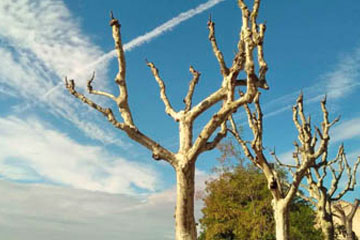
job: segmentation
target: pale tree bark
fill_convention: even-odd
[[[353,219],[358,208],[360,204],[360,200],[358,199],[356,199],[354,203],[355,204],[347,204],[347,206],[342,205],[339,203],[334,204],[334,208],[336,209],[336,214],[333,215],[337,217],[341,220],[341,221],[344,226],[345,226],[346,234],[346,240],[355,240],[355,235],[353,231]],[[350,210],[348,214],[346,214],[345,209],[347,208],[350,207]]]
[[[226,136],[226,121],[230,115],[243,105],[251,103],[258,92],[258,88],[268,89],[265,76],[268,68],[264,58],[263,47],[265,28],[264,24],[257,25],[256,20],[258,13],[260,1],[254,0],[254,7],[251,13],[242,0],[237,0],[242,12],[242,26],[239,36],[236,53],[231,66],[227,67],[222,53],[219,49],[215,36],[215,23],[210,19],[208,23],[209,33],[209,39],[215,56],[219,64],[223,80],[217,90],[193,106],[192,101],[193,94],[200,77],[200,73],[190,66],[190,73],[194,76],[190,82],[188,91],[184,100],[185,105],[184,109],[177,111],[173,108],[166,94],[165,84],[156,66],[151,62],[146,62],[160,88],[160,97],[165,106],[165,112],[179,124],[179,148],[177,152],[172,152],[139,130],[135,122],[128,103],[128,94],[126,80],[126,64],[120,31],[120,25],[117,19],[113,18],[112,13],[110,24],[116,50],[119,70],[115,78],[115,82],[119,89],[118,95],[96,90],[91,85],[95,75],[88,81],[88,93],[99,95],[109,98],[117,104],[122,121],[118,120],[111,108],[104,108],[76,90],[74,80],[65,79],[66,87],[71,94],[93,108],[100,112],[118,129],[123,131],[132,139],[151,151],[153,159],[166,161],[175,168],[177,179],[177,199],[175,216],[176,224],[176,240],[196,240],[196,226],[194,216],[194,187],[195,164],[196,160],[201,153],[214,149],[219,142]],[[201,115],[215,105],[222,102],[220,109],[212,116],[201,130],[199,135],[193,139],[193,123]],[[257,55],[259,71],[255,71],[254,55]],[[237,96],[236,87],[244,87],[243,94]],[[244,71],[247,79],[238,79],[239,73]],[[253,52],[257,48],[257,53]]]
[[[316,132],[314,135],[310,121],[310,117],[306,118],[303,109],[303,94],[298,97],[296,104],[293,108],[293,121],[298,131],[298,137],[299,143],[294,141],[295,149],[293,156],[296,165],[282,164],[274,152],[271,153],[274,157],[277,163],[282,166],[288,168],[293,180],[289,183],[281,181],[278,176],[273,164],[269,163],[264,153],[263,140],[263,116],[260,104],[260,93],[258,92],[254,100],[254,104],[255,112],[253,113],[248,104],[243,105],[248,119],[248,123],[253,135],[253,141],[246,141],[241,137],[233,119],[230,117],[231,128],[229,130],[236,139],[243,149],[245,156],[253,162],[258,167],[262,170],[268,182],[268,185],[273,197],[272,203],[276,227],[276,240],[289,240],[289,207],[292,200],[295,196],[302,180],[311,166],[315,164],[318,159],[326,152],[329,140],[329,129],[339,119],[335,119],[333,122],[329,122],[328,116],[328,112],[326,108],[326,99],[320,102],[323,114],[322,129],[316,128]],[[321,138],[318,143],[317,134]]]
[[[304,195],[301,191],[297,193],[300,197],[314,205],[317,215],[317,220],[320,227],[326,240],[333,240],[335,232],[334,223],[333,219],[335,203],[339,200],[349,191],[353,191],[356,184],[356,172],[360,162],[360,156],[357,160],[352,169],[348,162],[344,149],[344,145],[340,145],[336,157],[329,161],[328,158],[328,150],[325,151],[322,156],[321,161],[311,166],[306,173],[307,184],[302,184],[301,188],[308,192],[308,196]],[[348,177],[346,186],[340,193],[338,188],[339,182],[346,170],[347,177]],[[325,185],[324,180],[329,170],[330,170],[332,176],[332,180],[329,187]],[[333,165],[338,164],[337,168]],[[338,194],[334,193],[338,192]]]

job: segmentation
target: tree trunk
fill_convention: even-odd
[[[176,223],[176,240],[196,240],[196,228],[194,214],[194,199],[195,167],[195,163],[189,163],[182,167],[177,167],[176,171],[177,179],[177,198],[175,215]]]
[[[320,214],[318,217],[320,226],[325,240],[334,240],[334,225],[332,219],[332,218],[330,215],[319,212]]]
[[[276,201],[273,205],[275,222],[276,228],[276,240],[289,240],[289,212],[288,207],[284,202],[280,200],[281,201]]]
[[[355,237],[353,233],[352,226],[352,220],[350,221],[349,220],[345,221],[345,223],[346,234],[347,234],[346,240],[355,240]]]

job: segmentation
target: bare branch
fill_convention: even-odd
[[[234,136],[237,141],[241,146],[243,149],[245,156],[256,165],[257,165],[260,167],[257,162],[247,145],[247,144],[241,137],[234,121],[233,117],[231,115],[229,118],[229,121],[231,125],[232,129],[228,129],[229,132]]]
[[[131,126],[134,126],[132,115],[128,103],[128,95],[125,77],[126,73],[126,64],[124,52],[121,38],[120,27],[118,20],[114,18],[111,13],[111,18],[110,25],[112,28],[112,35],[114,40],[116,53],[117,53],[118,65],[119,70],[116,76],[115,81],[119,88],[119,95],[116,101],[120,112],[123,119],[125,123]]]
[[[327,165],[331,171],[332,177],[331,186],[328,192],[328,194],[331,198],[336,191],[338,187],[339,180],[340,180],[344,170],[344,149],[343,145],[340,145],[336,158],[334,160],[336,161],[332,161],[332,164],[329,164]],[[332,165],[337,162],[338,163],[339,169],[339,173],[337,176],[336,171]]]
[[[261,24],[259,25],[260,33],[259,31],[259,36],[256,43],[257,44],[258,54],[258,60],[260,68],[259,71],[259,81],[263,83],[263,84],[267,86],[267,84],[265,76],[268,69],[268,67],[266,62],[264,59],[264,53],[263,49],[264,35],[266,30],[266,26],[265,24]]]
[[[301,165],[300,162],[299,156],[300,152],[300,148],[297,142],[295,140],[294,143],[293,142],[295,149],[295,153],[294,151],[292,156],[295,161],[297,166],[299,167]]]
[[[310,197],[307,196],[300,191],[297,191],[296,195],[303,199],[304,200],[314,205],[316,205],[316,200],[315,202],[314,198]]]
[[[349,205],[351,208],[350,212],[346,215],[344,208],[345,207],[340,205],[342,204],[334,204],[334,207],[336,210],[340,215],[341,216],[337,215],[334,214],[334,216],[338,217],[342,222],[345,226],[346,224],[346,222],[352,222],[352,220],[355,215],[356,211],[357,211],[360,204],[360,200],[359,199],[355,199],[354,204],[349,204]],[[350,234],[349,232],[348,234]]]
[[[351,173],[351,168],[348,163],[345,153],[343,155],[343,160],[345,164],[346,171],[348,178],[347,184],[345,187],[336,197],[332,198],[335,201],[340,199],[349,191],[354,191],[354,188],[356,184],[356,175],[357,169],[360,163],[360,156],[357,160],[353,168],[353,170]],[[341,174],[340,173],[338,179],[342,178],[341,177]],[[329,196],[332,196],[333,195],[335,191],[334,192],[330,192],[333,193]]]
[[[171,152],[164,148],[159,144],[148,137],[139,131],[136,127],[123,123],[117,121],[111,109],[109,108],[104,108],[94,102],[75,90],[75,85],[74,80],[69,80],[65,79],[65,83],[66,87],[71,94],[93,108],[100,112],[107,118],[109,122],[117,128],[126,132],[129,137],[135,141],[141,144],[153,152],[153,159],[158,160],[164,159],[163,160],[167,161],[175,167],[176,161],[175,154]]]
[[[265,89],[266,90],[270,89],[269,86],[266,81],[257,80],[255,83],[255,86],[259,88]],[[247,84],[247,80],[245,79],[238,79],[240,80],[236,80],[235,85],[238,86],[246,86]]]
[[[226,122],[224,122],[221,126],[221,130],[217,133],[212,142],[207,142],[204,148],[203,147],[203,151],[208,151],[214,149],[227,134]]]
[[[195,88],[195,87],[198,82],[200,75],[201,74],[197,71],[191,66],[190,66],[189,70],[193,76],[193,78],[190,83],[189,86],[189,88],[186,96],[184,100],[185,106],[185,112],[187,112],[191,109],[192,103],[192,98]]]
[[[276,154],[275,149],[271,152],[270,153],[278,164],[283,167],[289,168],[290,172],[291,170],[291,168],[295,168],[296,170],[297,166],[289,164],[282,163]]]
[[[318,177],[318,187],[319,187],[323,186],[323,182],[325,178],[327,175],[327,167],[324,166],[322,169],[323,171],[322,176],[321,174],[319,179]],[[317,171],[317,168],[313,168],[316,169]],[[326,154],[328,153],[326,152],[325,152]]]
[[[321,102],[321,107],[323,114],[322,131],[322,135],[319,130],[318,132],[320,137],[321,135],[321,140],[318,148],[317,151],[314,151],[313,158],[316,159],[321,156],[328,147],[329,139],[330,141],[329,132],[330,128],[337,122],[339,121],[339,116],[330,123],[328,117],[328,112],[326,108],[326,97],[324,97],[324,98]]]
[[[155,79],[157,82],[160,88],[160,97],[162,100],[165,106],[165,112],[170,116],[176,121],[179,121],[178,115],[172,107],[166,95],[166,88],[164,83],[162,79],[160,78],[158,69],[155,66],[152,62],[147,62],[147,66],[149,66]]]
[[[250,15],[251,24],[252,28],[253,40],[255,42],[257,42],[258,33],[257,28],[258,27],[256,21],[260,4],[260,0],[254,0],[253,9]]]
[[[224,77],[229,74],[229,70],[226,65],[222,52],[219,49],[216,41],[215,32],[215,24],[212,20],[210,15],[208,23],[207,23],[209,31],[209,39],[211,43],[214,54],[216,56],[217,60],[219,63],[221,71],[221,73]]]
[[[88,80],[87,85],[87,89],[90,94],[98,95],[107,97],[116,102],[117,100],[115,96],[109,93],[101,91],[95,90],[93,90],[92,83],[95,78],[95,72],[94,70],[92,77]]]
[[[348,218],[353,219],[354,216],[360,204],[360,200],[359,199],[355,199],[355,201],[353,205],[352,204],[352,208],[349,214],[348,213]]]
[[[188,114],[190,120],[192,120],[196,118],[201,114],[214,105],[220,101],[225,99],[226,97],[226,90],[225,88],[221,88],[219,89],[207,97],[191,109]]]
[[[74,96],[91,107],[102,113],[103,115],[107,117],[108,121],[112,123],[115,127],[122,129],[124,128],[124,124],[117,121],[116,121],[115,117],[110,108],[104,108],[94,102],[86,97],[82,94],[77,92],[75,89],[75,84],[74,80],[68,80],[66,77],[65,79],[65,85],[68,91]]]

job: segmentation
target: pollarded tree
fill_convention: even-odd
[[[354,203],[355,204],[348,203],[350,204],[345,204],[345,205],[338,202],[339,203],[334,204],[335,212],[333,215],[340,219],[340,220],[342,224],[345,228],[346,240],[357,240],[357,236],[356,238],[354,231],[353,233],[353,219],[357,210],[360,204],[360,200],[356,199]],[[350,207],[347,214],[345,209],[348,208]]]
[[[306,174],[307,184],[301,184],[302,188],[306,190],[309,196],[306,196],[300,192],[297,192],[299,196],[313,204],[316,210],[318,223],[322,230],[325,239],[329,240],[333,240],[334,238],[335,231],[333,219],[334,213],[334,207],[337,206],[336,202],[342,198],[348,191],[353,191],[356,183],[356,171],[360,161],[360,156],[352,169],[347,160],[343,145],[341,145],[335,158],[329,161],[328,160],[328,150],[325,151],[320,162],[313,164]],[[345,170],[348,177],[347,183],[345,187],[342,191],[338,192],[338,188],[339,182],[342,177]],[[329,170],[330,170],[332,176],[332,180],[329,187],[324,182],[325,179]],[[345,216],[344,226],[350,227],[353,224],[346,224],[346,214]],[[343,220],[342,212],[340,211],[341,216],[340,219]],[[338,168],[333,167],[338,163]]]
[[[243,149],[245,156],[253,162],[258,167],[263,171],[268,183],[268,187],[272,194],[272,205],[274,214],[276,229],[276,240],[289,240],[289,207],[298,190],[300,184],[305,175],[310,167],[315,164],[318,159],[327,152],[329,140],[329,129],[339,119],[335,119],[333,122],[329,122],[328,116],[328,112],[326,108],[326,99],[320,102],[323,114],[323,121],[321,124],[321,130],[316,127],[316,133],[313,133],[311,125],[310,118],[306,118],[303,109],[303,97],[302,93],[298,98],[296,104],[293,108],[293,121],[298,131],[298,139],[300,143],[294,142],[296,150],[293,155],[296,165],[282,165],[291,168],[292,179],[289,183],[281,180],[273,164],[268,161],[263,146],[263,116],[260,104],[260,95],[259,91],[254,98],[255,109],[254,114],[247,103],[244,106],[247,116],[249,126],[253,134],[253,139],[248,147],[249,142],[244,140],[240,135],[235,124],[234,120],[230,118],[232,129],[228,129],[236,139]],[[273,154],[276,160],[280,163],[274,152]],[[321,140],[318,142],[317,134]]]
[[[223,55],[218,47],[215,36],[214,22],[210,19],[208,23],[209,33],[209,39],[214,53],[220,66],[221,73],[223,77],[221,86],[214,92],[194,106],[192,106],[192,98],[195,87],[200,77],[200,73],[190,66],[190,71],[193,76],[186,96],[184,100],[185,105],[184,109],[177,111],[173,108],[165,92],[165,85],[154,63],[146,62],[160,88],[160,97],[165,106],[165,112],[179,124],[179,148],[177,152],[173,152],[161,145],[145,134],[137,127],[128,103],[128,92],[126,82],[126,64],[120,32],[120,25],[117,19],[112,18],[110,22],[118,60],[118,72],[115,78],[115,82],[119,89],[119,94],[115,95],[102,91],[94,90],[91,84],[95,77],[91,77],[88,83],[88,90],[90,94],[100,95],[108,98],[115,102],[121,115],[122,121],[118,120],[112,109],[103,107],[76,90],[74,80],[66,80],[66,87],[71,94],[104,115],[108,120],[112,124],[118,129],[125,132],[129,137],[151,151],[153,159],[166,161],[175,168],[177,179],[177,199],[175,216],[176,220],[176,239],[192,240],[196,239],[196,229],[194,215],[194,182],[195,162],[199,155],[214,148],[226,134],[225,120],[241,106],[252,102],[259,88],[267,89],[265,75],[268,68],[263,56],[263,45],[265,29],[265,25],[256,23],[259,8],[260,0],[254,0],[254,5],[251,12],[242,0],[237,0],[242,12],[242,27],[240,33],[235,56],[230,67],[225,63]],[[222,102],[220,109],[215,113],[201,130],[199,135],[193,140],[193,124],[197,118],[216,104]],[[236,89],[239,85],[246,88],[243,95],[237,97]],[[257,49],[257,61],[259,65],[259,73],[255,72],[254,50]],[[238,79],[239,73],[245,71],[246,79]]]

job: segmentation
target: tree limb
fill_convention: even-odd
[[[158,69],[155,66],[152,62],[147,62],[147,66],[149,66],[154,77],[158,84],[160,88],[160,97],[162,100],[165,106],[165,112],[175,120],[175,121],[179,121],[179,118],[177,113],[173,108],[170,103],[166,95],[166,88],[164,83],[162,79],[160,78]]]
[[[170,152],[159,144],[148,137],[142,133],[134,126],[123,123],[117,121],[111,109],[109,108],[104,108],[94,102],[75,90],[75,85],[74,80],[69,80],[69,81],[65,78],[66,87],[71,94],[75,97],[79,99],[83,102],[100,112],[107,118],[109,122],[117,128],[126,132],[126,133],[130,138],[139,143],[145,147],[153,152],[153,158],[156,160],[160,160],[162,159],[170,163],[175,166],[176,160],[174,153]]]
[[[133,118],[128,104],[128,95],[125,77],[126,73],[126,64],[124,52],[121,37],[120,29],[120,25],[117,19],[113,18],[113,16],[111,13],[111,18],[110,25],[112,28],[112,35],[114,40],[115,46],[118,62],[118,68],[119,70],[116,76],[115,81],[119,88],[119,95],[116,101],[119,108],[120,113],[124,121],[127,125],[134,126]]]
[[[109,93],[101,91],[95,90],[93,90],[92,83],[95,78],[95,72],[94,70],[92,77],[88,80],[87,85],[87,89],[90,94],[98,95],[107,97],[116,102],[117,101],[115,96]]]
[[[211,43],[214,54],[217,59],[218,62],[220,67],[221,73],[224,77],[229,74],[229,70],[226,65],[222,52],[219,49],[216,41],[215,32],[215,24],[212,20],[210,15],[208,23],[207,23],[209,31],[209,39]]]
[[[197,84],[200,76],[200,73],[197,71],[191,66],[190,66],[189,70],[193,76],[193,78],[190,83],[189,86],[189,88],[186,96],[184,100],[185,106],[185,112],[187,112],[191,109],[192,105],[192,99],[196,84]]]

